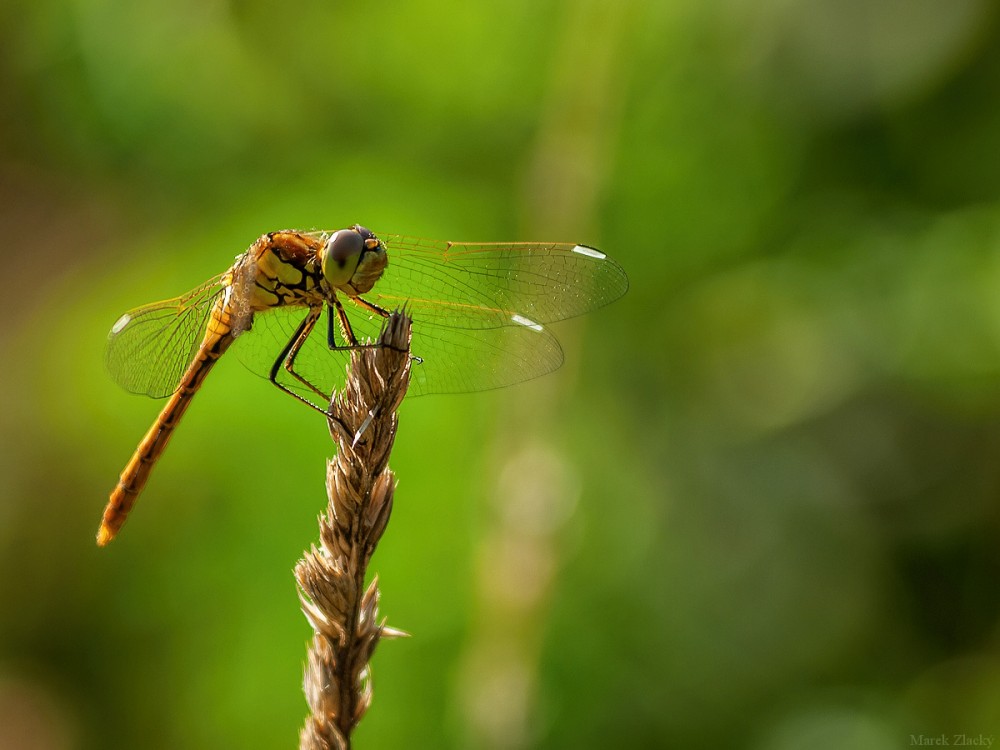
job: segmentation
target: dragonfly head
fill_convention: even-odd
[[[380,277],[387,263],[384,245],[371,231],[359,225],[334,232],[320,251],[320,258],[323,275],[330,285],[352,296],[368,292]]]

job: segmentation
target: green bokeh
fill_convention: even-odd
[[[160,404],[120,392],[102,370],[105,332],[124,309],[183,292],[223,269],[264,230],[337,227],[360,222],[380,231],[457,240],[567,240],[602,247],[629,271],[632,289],[615,305],[557,328],[568,362],[557,375],[499,392],[405,402],[392,466],[400,478],[393,518],[374,561],[387,620],[414,637],[382,644],[374,660],[375,704],[356,734],[358,748],[585,748],[589,747],[896,748],[944,735],[1000,736],[1000,96],[1000,16],[989,1],[731,0],[338,4],[16,0],[0,7],[0,224],[4,235],[0,389],[0,748],[292,748],[306,712],[300,681],[309,629],[299,610],[291,568],[315,537],[330,443],[321,420],[226,358],[207,380],[119,540],[100,550],[92,542],[106,494]]]

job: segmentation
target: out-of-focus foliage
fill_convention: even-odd
[[[568,360],[560,374],[494,394],[421,398],[405,404],[392,464],[400,478],[394,516],[375,560],[389,622],[415,637],[382,645],[375,659],[375,703],[357,735],[358,747],[599,747],[896,748],[943,735],[1000,736],[1000,16],[989,0],[759,0],[352,4],[13,0],[0,6],[0,225],[3,231],[0,428],[0,745],[21,748],[292,747],[306,709],[299,686],[307,633],[290,573],[324,503],[324,458],[332,449],[320,419],[225,360],[206,382],[119,540],[99,551],[92,540],[108,490],[160,404],[119,392],[102,372],[104,334],[124,309],[182,292],[224,268],[262,231],[349,225],[448,239],[562,239],[600,246],[628,268],[633,288],[615,305],[559,329]]]

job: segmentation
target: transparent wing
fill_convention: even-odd
[[[502,387],[537,377],[557,369],[563,361],[561,347],[543,325],[582,314],[619,299],[628,288],[627,276],[618,264],[596,249],[578,245],[551,243],[454,243],[407,238],[396,235],[381,235],[390,260],[383,276],[365,299],[387,311],[405,306],[414,319],[411,352],[421,360],[413,364],[411,394],[478,391]],[[237,340],[236,354],[253,371],[265,376],[308,312],[303,308],[280,308],[256,314],[253,333]],[[328,314],[326,310],[296,359],[296,371],[327,394],[343,384],[347,357],[343,352],[331,351],[328,345]],[[344,298],[353,331],[360,341],[376,339],[384,319]],[[308,390],[281,370],[278,375],[281,382],[301,392]],[[335,333],[337,343],[345,344],[338,328]]]
[[[420,328],[414,323],[411,351],[419,360],[414,362],[411,369],[411,390],[416,394],[468,392],[501,388],[535,378],[556,370],[563,363],[563,353],[557,339],[547,331],[518,327],[487,329],[444,328],[425,324]]]
[[[420,359],[412,365],[410,395],[479,391],[503,387],[534,378],[557,369],[564,359],[558,342],[546,329],[509,326],[501,328],[447,328],[427,322],[414,326],[410,352]],[[291,339],[308,312],[305,307],[274,308],[256,313],[251,331],[237,339],[234,348],[236,355],[251,371],[266,378],[283,348]],[[330,348],[328,344],[329,310],[326,310],[301,348],[295,362],[295,371],[328,395],[343,386],[349,352]],[[384,319],[345,300],[345,306],[353,331],[360,342],[377,340]],[[307,396],[315,394],[280,367],[277,376],[282,384]],[[345,343],[339,327],[335,331],[335,342],[342,347]]]
[[[490,328],[552,323],[589,312],[620,298],[628,289],[628,279],[620,265],[600,251],[585,246],[566,243],[457,243],[409,238],[393,235],[380,235],[386,247],[389,263],[384,275],[366,299],[386,309],[392,309],[406,303],[415,320],[451,328]]]
[[[109,334],[106,351],[106,363],[109,373],[116,383],[132,393],[143,394],[156,398],[168,396],[175,391],[182,375],[193,359],[204,334],[207,320],[215,299],[223,290],[221,275],[182,296],[136,308],[122,315],[114,325]]]
[[[424,361],[412,367],[412,389],[417,393],[462,392],[504,387],[549,373],[561,366],[564,356],[557,340],[543,327],[547,324],[584,314],[617,300],[628,290],[628,278],[619,264],[597,249],[570,243],[459,243],[410,238],[394,235],[381,235],[389,258],[387,270],[366,299],[388,310],[404,306],[414,318],[412,353]]]
[[[528,326],[511,324],[500,327],[485,327],[486,319],[469,314],[462,317],[465,327],[453,327],[438,323],[443,317],[433,305],[406,301],[406,309],[414,318],[410,353],[418,359],[412,363],[410,393],[417,395],[436,393],[457,393],[489,390],[508,386],[544,375],[557,369],[563,363],[563,353],[557,339],[541,325]],[[376,340],[383,320],[347,302],[346,307],[352,327],[359,339]],[[403,307],[394,301],[387,309]]]

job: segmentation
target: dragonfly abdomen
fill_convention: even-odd
[[[130,461],[122,472],[116,486],[112,491],[104,512],[97,536],[98,545],[103,546],[110,542],[122,527],[133,505],[147,482],[153,467],[165,449],[174,430],[209,371],[235,339],[231,326],[231,316],[220,299],[213,311],[205,337],[196,356],[184,374],[177,389],[170,398],[153,425],[140,442]]]

